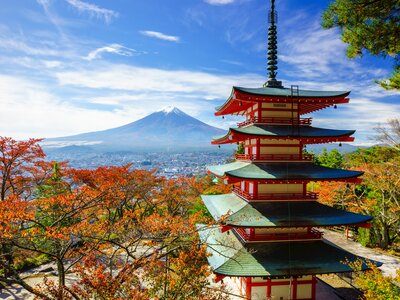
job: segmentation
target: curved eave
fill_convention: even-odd
[[[294,127],[283,125],[272,126],[272,125],[267,126],[259,125],[252,125],[247,127],[235,128],[230,128],[226,134],[222,136],[213,137],[212,144],[227,144],[241,142],[245,140],[249,137],[275,139],[296,139],[301,141],[305,144],[313,144],[335,142],[351,142],[355,139],[351,135],[355,134],[355,130],[338,130],[318,128],[309,126],[302,126]]]
[[[255,243],[243,246],[234,234],[222,233],[217,227],[213,227],[206,229],[203,225],[203,229],[199,231],[200,239],[208,245],[208,251],[210,254],[207,258],[211,267],[213,268],[214,273],[225,276],[252,277],[278,277],[302,275],[311,275],[350,272],[354,271],[343,261],[355,261],[360,259],[366,262],[365,258],[357,256],[351,253],[327,243],[322,240],[316,241],[286,242],[260,243]],[[362,270],[368,270],[367,264],[363,262]],[[370,261],[379,267],[382,263],[375,261]]]
[[[203,201],[212,216],[218,221],[222,221],[224,225],[235,227],[282,228],[280,227],[324,227],[344,225],[350,226],[360,224],[364,224],[372,220],[372,217],[345,211],[333,208],[314,201],[307,201],[285,202],[275,201],[260,203],[249,203],[241,198],[234,194],[223,194],[225,195],[202,196]]]
[[[349,99],[347,97],[350,93],[350,91],[319,91],[299,90],[299,95],[295,97],[291,97],[291,90],[287,88],[257,88],[253,89],[249,88],[233,87],[231,94],[224,104],[216,108],[215,116],[220,116],[228,114],[241,114],[249,107],[258,102],[266,102],[289,103],[293,101],[300,104],[300,114],[307,114],[337,104],[349,103]]]
[[[250,163],[238,161],[228,164],[208,167],[209,172],[221,178],[227,179],[229,184],[243,179],[247,180],[264,181],[285,181],[289,182],[298,181],[322,181],[326,180],[339,181],[351,181],[357,178],[363,174],[363,172],[357,171],[329,168],[315,165],[312,163],[288,163],[284,162],[276,163]]]

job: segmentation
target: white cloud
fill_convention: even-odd
[[[140,31],[141,34],[146,36],[155,38],[168,41],[174,42],[178,42],[180,41],[180,37],[177,36],[167,35],[163,33],[155,31]]]
[[[207,3],[213,5],[223,5],[230,4],[235,2],[235,0],[203,0]]]
[[[60,61],[54,60],[43,60],[42,62],[45,66],[47,68],[55,68],[60,67],[64,64]]]
[[[90,61],[94,59],[100,58],[102,53],[111,53],[123,56],[130,56],[139,55],[140,53],[134,49],[129,48],[119,44],[111,44],[100,48],[98,48],[90,52],[85,58],[85,59]]]
[[[165,70],[161,69],[112,64],[95,65],[92,69],[80,69],[69,71],[56,72],[56,76],[60,84],[84,88],[99,89],[122,90],[136,92],[153,92],[195,94],[210,99],[220,98],[224,99],[229,95],[232,85],[238,85],[260,87],[265,79],[261,76],[253,74],[232,75],[217,75],[205,72],[184,70]]]
[[[7,51],[17,51],[22,52],[29,55],[46,56],[57,56],[61,55],[61,51],[50,48],[43,45],[40,45],[33,47],[29,45],[24,41],[21,40],[16,37],[9,37],[2,35],[0,35],[0,48],[2,48],[6,50]]]
[[[309,116],[313,117],[313,126],[336,129],[341,129],[356,130],[354,145],[367,145],[377,143],[373,140],[376,133],[374,129],[379,123],[384,124],[391,118],[397,118],[400,114],[400,104],[396,103],[389,103],[375,100],[377,99],[360,96],[350,97],[350,104],[338,105],[336,109],[330,108],[308,115]]]
[[[121,112],[103,111],[78,107],[64,101],[54,94],[49,91],[45,84],[35,82],[29,79],[0,74],[0,93],[1,97],[0,104],[0,136],[11,136],[18,139],[25,139],[31,137],[54,137],[110,128],[118,126],[129,122],[130,118]]]
[[[302,76],[304,78],[316,78],[322,76],[334,74],[340,75],[336,73],[339,66],[349,66],[352,62],[345,59],[345,44],[341,41],[339,36],[336,31],[321,29],[320,24],[316,22],[312,24],[308,24],[304,28],[296,26],[295,29],[286,33],[283,42],[280,46],[280,55],[277,57],[284,62],[291,65],[297,73],[296,75]]]
[[[71,6],[75,7],[78,11],[82,12],[86,12],[93,16],[94,16],[98,18],[102,18],[108,23],[114,18],[118,17],[118,13],[112,10],[100,7],[96,5],[79,0],[66,0]]]
[[[386,71],[380,68],[365,67],[356,60],[347,59],[346,50],[347,45],[341,41],[339,30],[325,30],[321,28],[320,20],[315,17],[308,16],[301,12],[293,18],[296,19],[296,25],[289,19],[285,24],[285,35],[282,41],[278,45],[278,60],[287,64],[286,68],[280,68],[285,75],[294,78],[300,78],[308,80],[326,81],[335,82],[346,82],[369,79],[369,86],[373,86],[372,78],[381,77],[385,76]]]

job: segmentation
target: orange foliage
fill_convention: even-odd
[[[8,137],[0,137],[0,172],[1,176],[0,180],[0,200],[4,200],[11,194],[22,196],[26,198],[30,196],[32,191],[32,185],[39,177],[36,173],[46,169],[46,164],[43,159],[44,159],[45,155],[40,146],[39,143],[42,139],[30,139],[26,141],[17,141]]]
[[[13,255],[18,255],[19,249],[48,255],[57,262],[58,282],[47,280],[38,288],[30,290],[42,299],[65,299],[74,298],[91,299],[95,297],[106,299],[137,299],[156,298],[166,293],[172,296],[161,297],[167,299],[174,299],[194,288],[198,290],[194,296],[180,297],[187,299],[196,299],[208,284],[207,276],[209,272],[205,258],[206,254],[205,249],[199,246],[196,224],[203,219],[199,213],[189,213],[199,194],[200,185],[192,179],[180,179],[169,180],[155,176],[154,171],[133,170],[129,165],[120,167],[103,167],[93,170],[64,169],[50,176],[48,172],[40,187],[39,197],[26,202],[15,196],[5,199],[0,207],[0,216],[6,221],[0,224],[0,239],[13,247]],[[67,271],[72,269],[80,278],[79,284],[73,287],[67,286],[65,279]],[[6,279],[22,284],[21,278],[12,275]],[[217,293],[206,291],[204,295],[211,295],[208,299],[215,299]],[[168,270],[170,276],[161,276]],[[152,286],[145,287],[150,281]],[[163,262],[168,259],[168,265]]]

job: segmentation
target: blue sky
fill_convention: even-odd
[[[221,119],[213,115],[214,107],[222,104],[229,95],[232,85],[259,87],[266,81],[266,49],[268,0],[262,0],[25,0],[0,2],[0,126],[0,135],[21,139],[31,137],[55,137],[105,129],[132,122],[166,106],[172,105],[203,121],[218,127],[226,128],[236,123],[234,118]],[[374,58],[366,54],[362,59],[348,60],[345,55],[346,45],[341,42],[338,30],[321,30],[320,16],[330,1],[277,0],[279,41],[278,48],[278,78],[287,87],[294,83],[303,89],[338,90],[352,90],[350,104],[339,106],[337,110],[329,109],[313,114],[315,126],[357,130],[355,144],[373,143],[368,137],[373,135],[373,126],[400,115],[399,93],[384,91],[372,81],[390,75],[393,62],[390,58]]]

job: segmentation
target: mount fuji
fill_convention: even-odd
[[[170,151],[177,152],[191,150],[212,150],[211,141],[212,136],[224,134],[224,130],[209,125],[197,119],[192,117],[175,107],[166,107],[147,116],[141,119],[123,126],[106,130],[80,134],[71,136],[45,139],[42,144],[46,151],[100,151],[104,152],[121,151],[139,152],[148,151]]]

